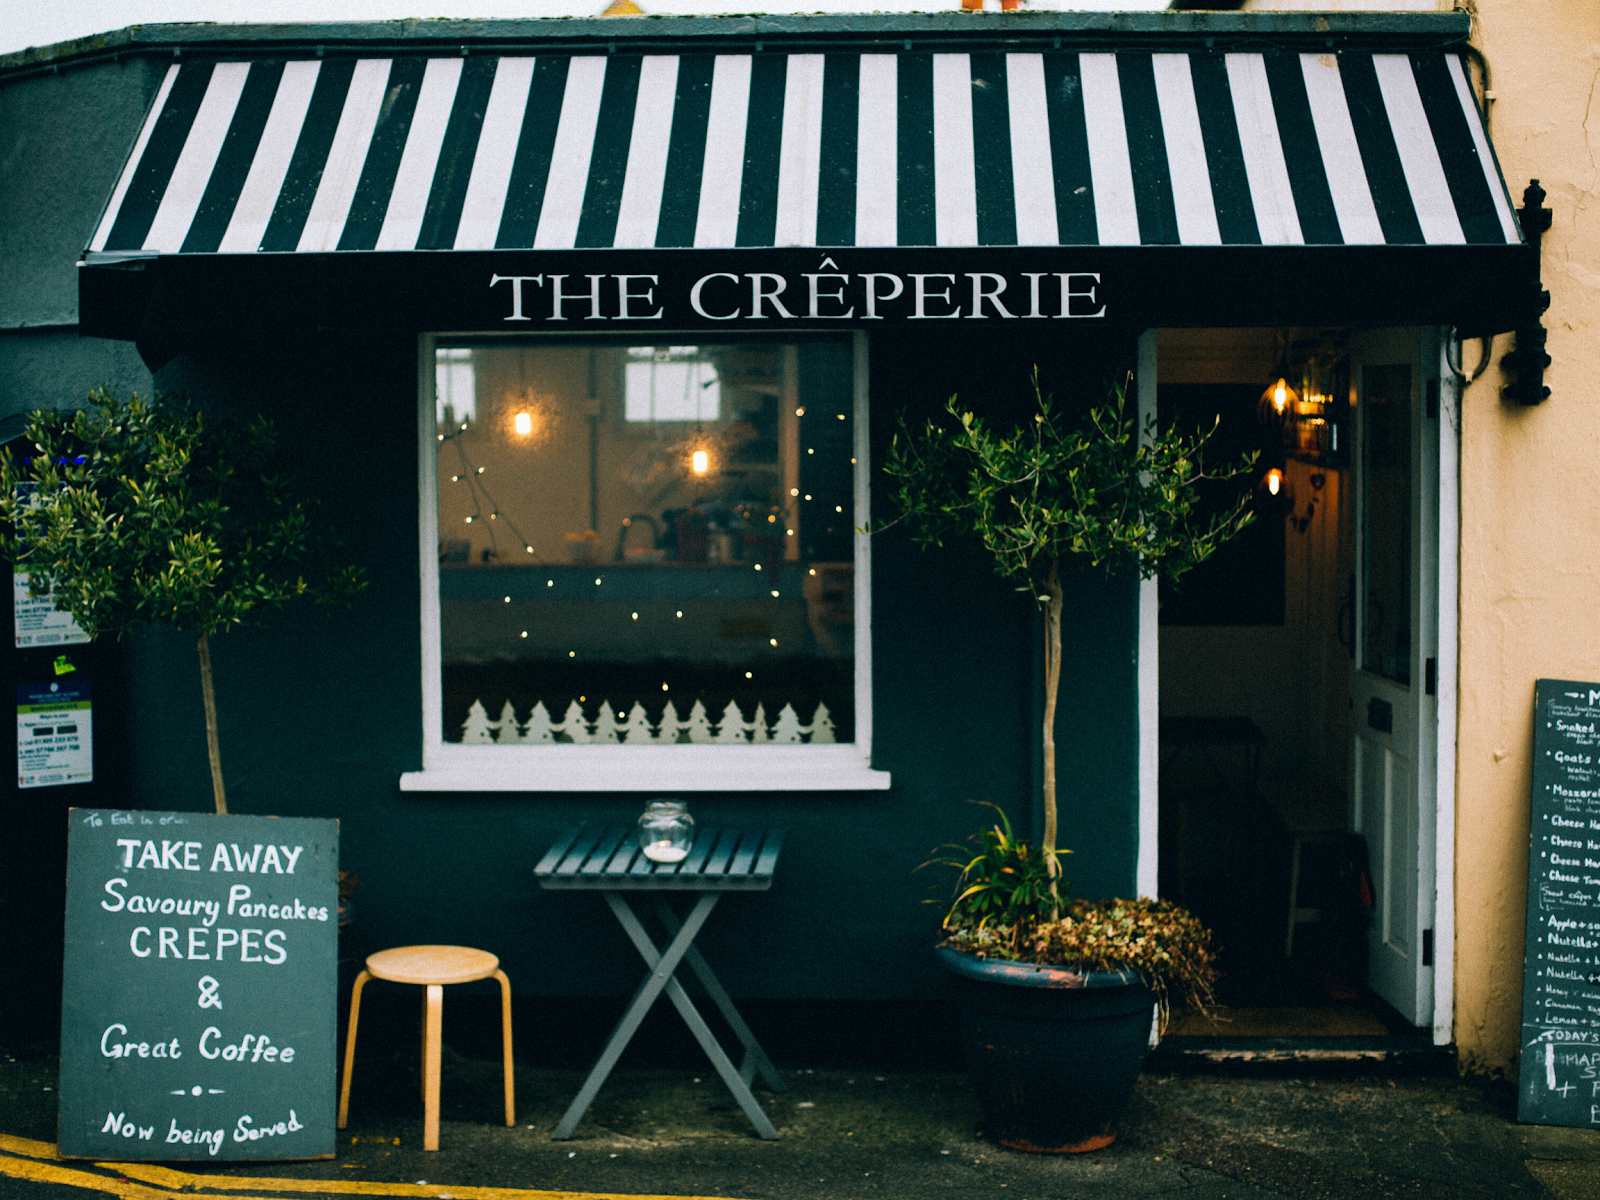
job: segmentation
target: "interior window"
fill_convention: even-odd
[[[855,719],[853,352],[849,343],[678,345],[535,345],[455,338],[436,346],[441,693],[444,741],[471,744],[827,744],[853,741]]]

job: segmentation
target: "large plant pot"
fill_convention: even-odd
[[[991,959],[941,946],[937,954],[953,976],[959,999],[965,1060],[982,1104],[987,1136],[1011,1149],[1046,1153],[1077,1153],[1103,1148],[1115,1139],[1113,1124],[1130,1099],[1151,1040],[1155,996],[1132,971],[1089,972]]]

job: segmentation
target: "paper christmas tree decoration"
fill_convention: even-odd
[[[550,743],[557,740],[548,711],[542,701],[536,701],[521,739],[525,743]]]
[[[719,727],[714,739],[717,744],[728,745],[740,745],[748,743],[742,714],[736,703],[730,700],[723,711]]]
[[[639,744],[649,741],[652,735],[648,715],[641,702],[636,700],[628,714],[625,734],[628,745]]]
[[[462,744],[492,744],[491,723],[480,700],[474,700],[469,709],[467,720],[462,724],[463,735]]]
[[[621,740],[619,736],[621,729],[609,701],[602,701],[595,729],[591,739],[595,743],[615,743]]]
[[[582,710],[577,701],[573,700],[569,705],[565,713],[562,729],[566,741],[577,744],[587,744],[590,740]]]
[[[758,701],[753,720],[753,728],[751,740],[755,744],[769,743],[772,739],[768,726],[763,704]]]
[[[670,699],[664,706],[662,719],[657,736],[658,740],[664,743],[675,743],[681,739],[681,720],[673,703]]]
[[[503,706],[499,719],[491,723],[490,728],[496,732],[497,744],[513,744],[521,741],[521,733],[512,702],[508,698]]]
[[[810,744],[833,744],[835,740],[835,727],[828,709],[825,703],[819,703],[815,712],[811,729]]]
[[[713,742],[712,727],[701,700],[696,700],[691,710],[686,726],[688,741],[695,744],[709,744]]]
[[[798,717],[791,704],[785,703],[780,712],[771,737],[772,742],[782,744],[800,744],[802,731]]]

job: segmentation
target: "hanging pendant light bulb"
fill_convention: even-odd
[[[1300,398],[1299,393],[1289,382],[1288,354],[1286,341],[1280,336],[1280,348],[1275,381],[1268,386],[1261,396],[1258,407],[1259,418],[1263,424],[1282,426]]]

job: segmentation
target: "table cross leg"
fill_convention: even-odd
[[[719,893],[708,893],[700,898],[681,929],[668,946],[664,954],[657,955],[654,946],[649,947],[656,961],[647,960],[652,970],[639,987],[580,1091],[552,1136],[556,1140],[569,1139],[650,1008],[672,979],[673,972],[719,899]],[[624,901],[611,892],[604,896],[625,928],[638,922]]]
[[[786,1085],[700,952],[691,944],[684,957],[746,1051],[738,1074],[748,1087],[758,1071],[769,1088],[776,1092],[786,1091]],[[664,901],[658,900],[655,906],[657,917],[672,935],[676,935],[681,927],[676,915]]]
[[[733,1065],[687,993],[675,976],[667,982],[665,991],[727,1087],[761,1137],[765,1139],[777,1138],[777,1132],[749,1089],[749,1078]],[[658,970],[660,955],[641,921],[622,897],[613,893],[607,895],[615,914],[639,952],[649,965]],[[684,952],[683,959],[698,955],[691,944]],[[675,944],[682,931],[675,927],[672,931]]]

